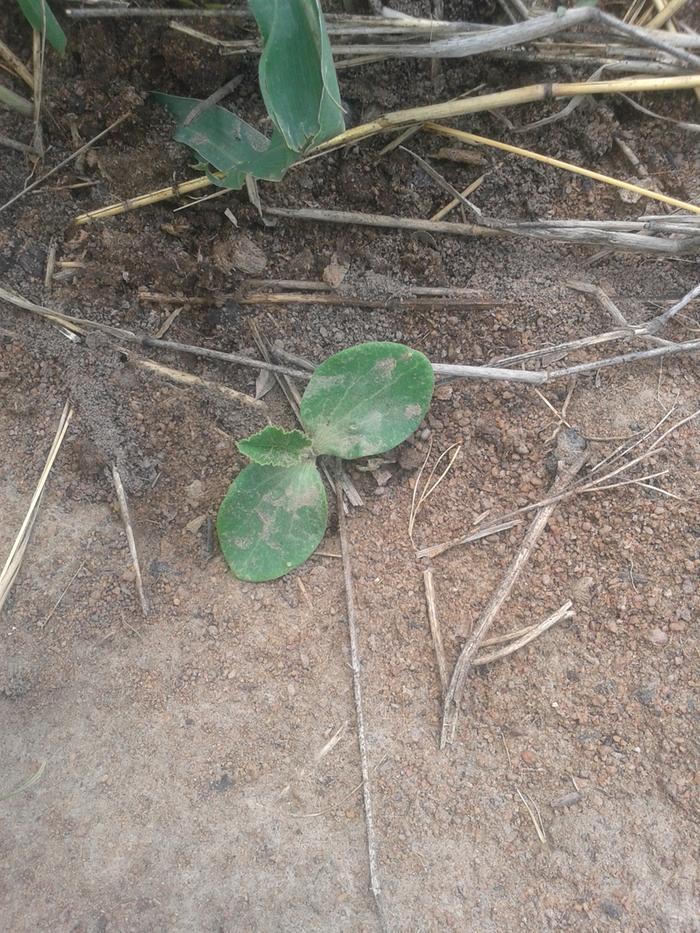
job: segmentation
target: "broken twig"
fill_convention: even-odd
[[[475,625],[456,663],[445,699],[441,740],[441,748],[453,742],[461,700],[469,671],[483,639],[501,607],[510,594],[556,506],[552,504],[541,508],[530,525],[517,554]],[[567,430],[559,435],[557,447],[559,469],[553,487],[555,493],[565,490],[587,461],[588,453],[585,441],[573,430]]]
[[[122,519],[124,524],[129,549],[135,574],[135,580],[140,603],[144,617],[148,614],[149,609],[143,586],[139,559],[125,492],[121,478],[116,466],[114,464],[111,471]]]

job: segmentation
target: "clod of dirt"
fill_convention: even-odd
[[[249,275],[259,275],[264,271],[267,265],[267,258],[265,254],[252,239],[244,235],[229,235],[215,243],[212,249],[212,258],[214,263],[219,270],[226,274],[236,271]]]
[[[349,269],[349,263],[340,261],[337,254],[334,253],[330,262],[323,271],[323,281],[333,288],[339,288]]]

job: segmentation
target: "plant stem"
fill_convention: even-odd
[[[30,101],[1,84],[0,85],[0,103],[6,107],[14,110],[25,116],[31,117],[33,113],[33,107]]]

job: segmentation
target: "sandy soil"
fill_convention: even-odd
[[[319,555],[280,582],[252,585],[232,579],[206,530],[229,483],[244,462],[234,442],[263,423],[255,413],[142,372],[104,339],[73,345],[48,324],[6,305],[0,306],[0,554],[7,554],[27,507],[66,400],[74,418],[51,476],[21,573],[0,617],[0,797],[46,763],[34,787],[0,803],[0,926],[9,933],[36,931],[368,931],[378,929],[369,887],[343,586],[335,521]],[[421,571],[432,565],[449,666],[522,539],[523,527],[426,561],[417,559],[407,531],[413,483],[431,437],[435,454],[458,440],[462,454],[415,524],[419,547],[458,536],[486,509],[492,516],[542,498],[552,480],[553,413],[532,388],[462,381],[440,391],[423,428],[400,449],[385,486],[360,468],[351,473],[366,502],[349,517],[379,856],[389,927],[401,931],[613,930],[685,933],[698,927],[697,850],[699,765],[697,756],[700,433],[694,421],[669,436],[657,488],[632,486],[570,500],[558,509],[496,625],[498,633],[539,620],[571,598],[576,614],[526,649],[471,676],[454,748],[439,752],[440,689],[426,612]],[[610,319],[597,303],[565,286],[574,277],[603,287],[633,323],[649,318],[681,297],[698,279],[697,256],[668,261],[523,241],[451,239],[285,222],[266,228],[240,192],[173,214],[170,203],[78,230],[71,222],[78,212],[191,176],[191,156],[170,140],[169,122],[145,96],[151,88],[204,96],[241,69],[241,111],[258,118],[254,61],[230,63],[162,26],[104,22],[72,27],[65,61],[50,57],[46,81],[48,166],[72,151],[71,119],[84,141],[128,109],[135,115],[85,159],[0,216],[0,281],[36,302],[153,335],[173,307],[140,301],[139,289],[183,296],[182,311],[167,335],[176,341],[255,353],[248,321],[312,361],[364,339],[399,339],[440,360],[476,363],[610,329]],[[613,138],[626,139],[668,194],[698,199],[697,148],[692,136],[639,115],[621,100],[603,99],[536,133],[513,134],[487,113],[469,121],[470,128],[624,177],[632,174]],[[572,389],[566,419],[590,440],[592,463],[671,412],[667,426],[698,409],[699,362],[688,356],[618,368],[545,387],[545,399],[558,410]],[[404,152],[377,158],[382,140],[295,169],[280,186],[260,186],[264,202],[430,216],[447,198]],[[613,190],[496,153],[486,153],[483,167],[439,164],[457,187],[488,171],[474,201],[502,217],[637,218],[649,205],[625,203]],[[357,116],[407,103],[449,98],[483,81],[492,89],[552,78],[550,71],[481,60],[448,63],[436,77],[423,62],[372,65],[340,74],[343,94]],[[349,264],[345,293],[387,298],[387,308],[305,306],[243,307],[231,298],[248,279],[235,260],[253,241],[264,261],[263,277],[319,279],[335,254]],[[411,285],[470,286],[492,302],[491,309],[397,311],[388,299]],[[142,619],[122,523],[108,469],[119,467],[129,494],[151,612]],[[154,351],[153,358],[251,393],[257,372]],[[20,154],[2,150],[0,202],[20,190],[29,171]],[[75,275],[44,289],[44,262],[53,236],[60,260],[82,263]],[[21,18],[11,9],[0,12],[0,32],[25,58],[30,50]],[[697,301],[663,333],[669,339],[688,338],[699,331]],[[667,112],[697,122],[697,105],[688,93],[667,98]],[[1,114],[0,133],[26,140],[29,128],[17,117]],[[277,423],[294,423],[276,388],[266,398]],[[540,842],[523,797],[540,813],[547,842]],[[411,143],[424,157],[436,151],[436,141],[419,135]],[[511,115],[524,123],[544,115],[540,104]],[[566,357],[571,363],[615,350],[619,344]]]

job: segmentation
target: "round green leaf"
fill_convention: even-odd
[[[305,460],[313,459],[313,455],[310,438],[297,429],[286,431],[274,425],[269,425],[255,434],[237,443],[240,452],[256,463],[265,465],[282,466],[292,466]]]
[[[434,378],[431,362],[421,353],[401,344],[384,342],[370,342],[352,347],[332,356],[316,368],[305,390],[301,405],[301,419],[317,454],[331,454],[347,460],[381,453],[399,444],[415,430],[427,412],[433,392]]]
[[[257,464],[248,465],[231,485],[220,507],[217,519],[217,530],[222,551],[231,570],[239,579],[257,582],[275,579],[303,563],[318,546],[324,535],[327,521],[327,500],[321,477],[312,461],[289,467],[265,466]]]

